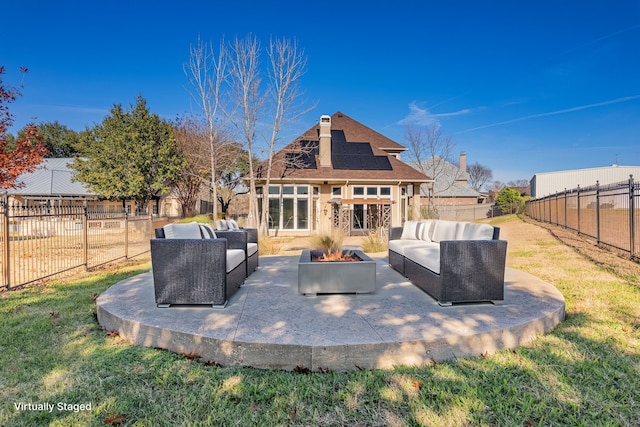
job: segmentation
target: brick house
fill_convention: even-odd
[[[421,186],[422,203],[426,205],[430,202],[438,206],[447,205],[471,205],[482,204],[486,202],[487,196],[470,187],[468,183],[469,179],[469,174],[467,170],[467,166],[466,152],[460,151],[459,166],[437,156],[428,159],[425,163],[427,173],[434,178],[434,183],[431,189],[426,185]]]
[[[339,229],[350,235],[364,234],[376,229],[402,225],[407,218],[419,216],[420,202],[420,186],[432,180],[399,159],[406,148],[339,111],[331,116],[323,115],[318,123],[280,151],[275,154],[269,185],[266,189],[265,163],[258,168],[256,185],[259,196],[266,191],[268,195],[269,230],[280,235],[309,235],[329,232],[333,229]]]

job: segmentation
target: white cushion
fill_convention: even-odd
[[[258,251],[258,244],[256,243],[248,242],[247,245],[247,256],[250,256],[254,254]]]
[[[417,240],[421,238],[423,224],[418,221],[406,221],[403,228],[401,239],[408,240]]]
[[[432,241],[430,236],[433,229],[433,226],[435,221],[431,220],[424,220],[426,221],[421,221],[422,225],[421,229],[421,233],[419,237],[419,239],[427,242],[431,242]]]
[[[396,253],[401,255],[405,255],[406,248],[413,247],[419,247],[424,246],[430,243],[420,240],[412,240],[406,239],[408,240],[397,239],[399,240],[389,240],[389,249]]]
[[[213,239],[217,238],[215,232],[212,227],[208,224],[199,224],[201,231],[202,237],[205,239]]]
[[[231,219],[227,220],[227,223],[229,230],[239,230],[240,228],[235,220]]]
[[[455,221],[437,220],[435,222],[431,240],[435,242],[455,240],[460,240],[462,236],[462,232],[465,224]]]
[[[189,223],[175,223],[169,224],[163,227],[166,239],[199,239],[203,236],[201,236],[199,224],[196,222]]]
[[[492,240],[493,237],[494,227],[488,224],[466,223],[463,228],[462,235],[462,240]]]
[[[216,223],[216,229],[219,230],[223,231],[228,230],[227,222],[224,220],[217,220]]]
[[[228,273],[235,268],[245,260],[245,254],[244,250],[240,249],[228,249],[226,252],[226,272]]]
[[[432,271],[438,275],[440,272],[440,245],[435,243],[431,243],[422,246],[408,247],[405,250],[405,257]]]

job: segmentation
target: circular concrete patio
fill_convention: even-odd
[[[97,298],[97,313],[100,324],[108,331],[115,330],[123,337],[138,345],[167,349],[178,353],[199,355],[201,359],[229,366],[247,366],[266,368],[325,370],[343,371],[368,368],[389,368],[395,365],[421,365],[454,358],[478,356],[521,345],[533,340],[537,334],[547,333],[564,319],[565,299],[555,287],[529,274],[511,269],[506,270],[504,303],[500,305],[486,304],[472,304],[443,307],[387,265],[385,253],[376,258],[377,292],[372,294],[322,295],[308,298],[297,293],[297,256],[264,256],[260,258],[260,266],[230,300],[226,308],[218,309],[205,306],[155,307],[152,273],[145,273],[115,284]]]

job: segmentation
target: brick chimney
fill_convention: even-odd
[[[464,172],[467,172],[466,151],[461,151],[460,153],[460,157],[459,166],[460,170]]]
[[[331,156],[331,116],[327,115],[322,115],[320,119],[320,134],[319,136],[320,140],[319,145],[319,159],[321,167],[332,167]]]

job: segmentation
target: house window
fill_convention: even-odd
[[[281,221],[283,229],[294,229],[295,225],[294,214],[294,198],[282,198],[282,216]]]
[[[355,204],[353,207],[353,229],[361,229],[365,228],[365,205],[361,204]]]
[[[286,195],[290,195],[294,194],[294,186],[283,186],[282,189],[282,194]]]
[[[332,196],[337,197],[341,196],[342,192],[342,187],[333,187],[332,190]]]
[[[309,229],[309,199],[302,199],[298,198],[297,201],[297,229]]]
[[[273,185],[269,187],[268,220],[268,225],[269,229],[301,230],[308,230],[310,213],[309,208],[310,205],[309,200],[310,195],[309,186],[303,185]],[[261,209],[261,200],[259,200],[259,206]],[[318,191],[314,187],[313,192]]]
[[[370,229],[378,227],[384,215],[386,215],[384,206],[387,202],[378,203],[377,200],[382,199],[389,199],[389,204],[391,204],[391,187],[387,186],[369,186],[365,187],[353,187],[353,196],[357,199],[362,199],[364,203],[358,203],[354,204],[351,212],[352,226],[354,230]],[[372,200],[366,204],[367,199]]]

